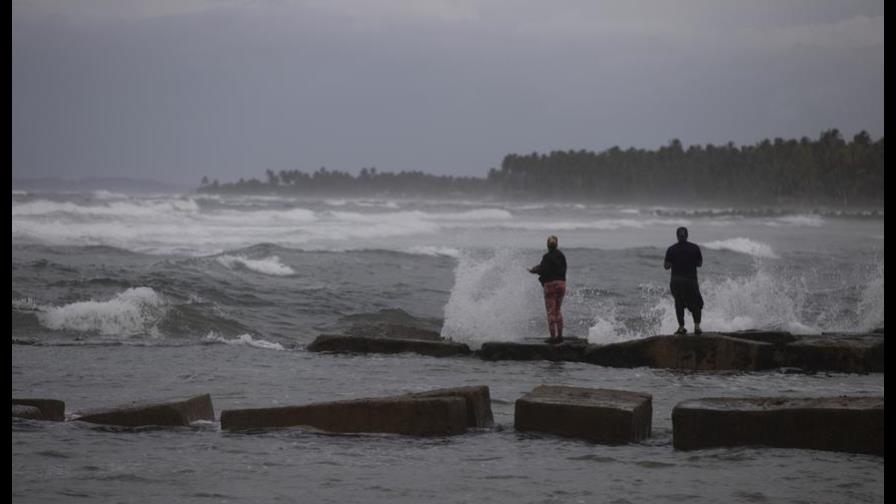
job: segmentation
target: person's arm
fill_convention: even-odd
[[[697,261],[696,266],[698,267],[702,267],[702,263],[703,261],[701,249],[697,245]]]
[[[540,274],[542,269],[541,263],[528,269],[529,272],[535,274]]]
[[[664,267],[665,271],[670,269],[672,265],[670,255],[671,248],[667,249],[664,261]]]

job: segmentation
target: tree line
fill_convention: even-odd
[[[266,180],[251,179],[230,183],[221,183],[203,178],[199,191],[221,193],[265,193],[416,196],[486,196],[613,201],[702,202],[789,204],[880,205],[884,200],[884,137],[875,141],[863,130],[847,142],[837,129],[822,131],[817,140],[777,138],[739,147],[730,142],[724,145],[693,145],[685,149],[677,138],[655,150],[613,147],[600,152],[586,150],[506,155],[499,168],[491,168],[485,178],[426,174],[419,171],[392,173],[364,167],[358,175],[322,168],[310,174],[299,170],[266,171]]]

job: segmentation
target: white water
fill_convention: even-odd
[[[19,300],[13,303],[14,307],[32,311],[42,325],[50,329],[84,332],[94,332],[99,334],[125,337],[139,335],[157,336],[158,332],[156,327],[167,311],[167,305],[164,299],[152,289],[147,287],[129,288],[106,301],[89,300],[76,302],[60,306],[47,306],[36,304],[30,300]]]
[[[702,244],[703,247],[715,250],[728,250],[753,256],[765,258],[772,258],[776,259],[779,257],[769,245],[743,237],[729,239],[709,242]]]
[[[254,339],[250,334],[243,334],[233,339],[227,339],[215,333],[210,333],[204,337],[204,341],[211,343],[221,343],[229,345],[243,345],[255,348],[283,351],[284,347],[280,344],[271,342],[261,339]]]
[[[229,269],[245,269],[266,275],[277,276],[283,276],[294,275],[295,271],[292,268],[281,263],[278,256],[273,256],[260,259],[250,259],[243,256],[238,256],[224,255],[217,258],[218,262]]]

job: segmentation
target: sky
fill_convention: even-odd
[[[266,169],[314,171],[320,167],[357,173],[363,166],[385,171],[420,170],[428,173],[483,176],[507,154],[587,149],[599,151],[613,146],[655,149],[677,138],[684,144],[753,144],[765,138],[816,138],[823,129],[838,128],[847,140],[862,129],[876,139],[884,135],[884,1],[783,0],[746,2],[727,0],[638,1],[428,0],[12,0],[12,177],[131,177],[195,186],[203,176],[224,181],[263,176]]]

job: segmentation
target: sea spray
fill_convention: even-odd
[[[444,311],[443,337],[466,343],[475,348],[487,341],[517,341],[524,338],[543,335],[546,331],[546,323],[541,286],[527,269],[539,262],[541,256],[516,250],[502,249],[490,252],[463,251],[459,254],[455,274],[455,283]]]

